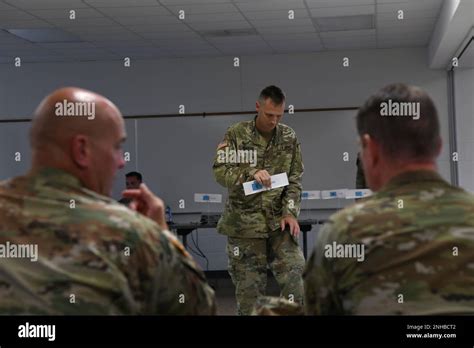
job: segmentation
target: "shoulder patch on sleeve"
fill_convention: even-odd
[[[166,230],[162,230],[162,233],[166,235],[166,236],[170,241],[173,246],[177,249],[184,255],[188,257],[191,257],[189,253],[186,250],[183,245],[178,239],[177,237],[170,232]]]

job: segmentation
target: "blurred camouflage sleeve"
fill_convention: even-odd
[[[262,296],[257,299],[257,301],[252,311],[252,315],[267,316],[300,316],[304,315],[303,307],[299,304],[280,297]]]
[[[223,152],[227,149],[237,151],[237,144],[234,133],[230,127],[226,133],[223,141],[218,145],[213,166],[214,177],[219,184],[225,187],[230,188],[236,185],[240,185],[247,181],[253,180],[255,174],[259,169],[246,166],[242,166],[237,163],[227,163],[223,160],[219,160],[220,155],[219,154],[221,150]]]
[[[144,235],[141,242],[132,251],[128,269],[132,270],[132,274],[127,275],[136,289],[141,289],[133,293],[142,294],[144,298],[140,301],[146,305],[141,312],[150,315],[213,315],[216,311],[214,292],[207,283],[204,274],[185,250],[181,243],[168,231],[152,229]]]
[[[304,168],[302,160],[301,147],[296,137],[295,138],[295,146],[294,146],[292,162],[290,171],[288,174],[288,179],[289,185],[285,187],[285,190],[283,191],[282,204],[283,208],[282,212],[282,216],[293,216],[294,218],[298,218],[300,210],[301,199],[302,191],[302,177],[304,170]]]
[[[166,252],[162,256],[169,262],[159,262],[156,272],[155,278],[159,277],[166,280],[166,286],[159,285],[155,281],[151,308],[156,308],[156,313],[164,313],[169,312],[173,315],[215,315],[216,311],[215,297],[214,292],[207,282],[204,274],[178,240],[169,233],[169,237],[167,241]],[[166,277],[162,276],[166,273]]]
[[[338,238],[339,232],[334,224],[331,220],[324,225],[318,235],[316,246],[310,258],[307,263],[306,268],[303,274],[305,295],[305,313],[308,315],[338,315],[349,314],[344,312],[343,306],[340,295],[346,289],[350,290],[352,282],[354,278],[345,279],[345,275],[348,269],[353,262],[342,259],[333,259],[325,257],[325,246],[331,244]]]

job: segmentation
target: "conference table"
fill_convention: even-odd
[[[169,228],[176,231],[177,235],[181,236],[183,245],[187,249],[187,236],[196,230],[200,229],[217,228],[217,221],[209,221],[207,222],[199,222],[169,223]],[[302,219],[298,221],[303,238],[303,251],[305,259],[307,259],[308,250],[307,249],[307,233],[311,231],[313,225],[322,224],[327,220],[315,219]]]

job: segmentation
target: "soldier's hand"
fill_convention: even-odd
[[[286,225],[289,225],[290,231],[290,232],[294,237],[298,237],[300,232],[300,228],[298,222],[294,217],[290,216],[286,216],[281,219],[281,228],[282,232],[284,230]]]
[[[269,173],[265,170],[259,170],[256,174],[255,172],[254,178],[258,183],[266,187],[270,188],[271,186],[271,178]]]
[[[165,206],[163,201],[158,197],[153,194],[143,182],[138,189],[130,189],[123,191],[122,196],[130,199],[131,197],[132,201],[129,205],[130,209],[134,210],[148,217],[156,222],[164,229],[168,229],[165,217]]]

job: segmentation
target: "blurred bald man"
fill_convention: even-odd
[[[124,123],[121,113],[111,101],[90,91],[71,87],[57,90],[43,100],[35,112],[30,135],[32,151],[32,166],[28,174],[0,183],[0,314],[68,314],[81,315],[142,314],[183,315],[216,314],[214,293],[207,283],[203,273],[175,237],[168,232],[164,214],[164,203],[142,184],[139,189],[127,190],[123,195],[132,199],[131,210],[109,198],[115,174],[124,164],[121,145],[126,137]]]

